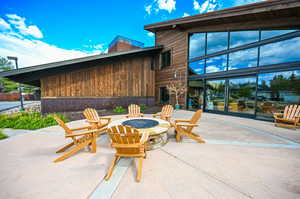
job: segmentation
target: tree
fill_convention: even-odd
[[[187,89],[186,85],[183,83],[179,82],[177,83],[173,83],[167,86],[167,90],[168,90],[170,95],[174,94],[175,96],[176,101],[176,105],[179,105],[179,97],[184,94],[186,93]]]
[[[13,67],[12,63],[10,61],[3,57],[0,57],[0,73],[2,71],[11,70]]]

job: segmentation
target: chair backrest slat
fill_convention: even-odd
[[[294,117],[300,116],[300,105],[289,105],[285,107],[284,111],[283,118],[289,120],[293,120],[296,118]]]
[[[100,120],[100,118],[96,110],[91,108],[86,108],[83,113],[87,120],[101,121]]]
[[[191,120],[190,124],[196,124],[201,117],[202,115],[203,110],[202,112],[201,108],[200,110],[196,111],[192,117]],[[187,130],[189,132],[194,128],[192,127],[188,127]]]
[[[114,126],[108,129],[108,134],[110,137],[113,143],[120,144],[135,144],[140,142],[139,130],[127,126],[117,125],[119,126]]]
[[[167,117],[165,116],[171,116],[174,110],[174,109],[172,105],[164,105],[161,112],[161,118],[164,119]]]
[[[128,116],[131,117],[139,117],[141,114],[140,110],[140,106],[139,106],[135,104],[132,104],[128,106]]]

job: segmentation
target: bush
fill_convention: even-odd
[[[116,106],[113,110],[113,112],[118,113],[125,113],[126,110],[121,106]]]
[[[8,114],[0,115],[0,128],[5,128],[22,129],[26,129],[33,130],[47,127],[55,125],[57,125],[56,121],[52,118],[55,116],[59,117],[61,119],[65,122],[67,122],[67,119],[62,115],[58,114],[54,114],[42,115],[41,113],[35,112],[20,112],[22,113]]]
[[[8,136],[2,132],[1,128],[0,130],[0,140],[7,138]]]
[[[147,109],[147,106],[145,104],[141,104],[140,107],[141,111],[143,111]]]

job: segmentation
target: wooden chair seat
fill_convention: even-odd
[[[118,126],[114,126],[108,129],[108,134],[111,139],[111,145],[116,151],[115,156],[105,178],[105,180],[109,180],[112,174],[114,168],[117,162],[121,157],[134,158],[138,158],[137,174],[136,178],[137,182],[140,182],[142,173],[142,162],[145,157],[146,157],[145,144],[148,139],[149,135],[149,133],[144,133],[141,138],[138,130],[130,127],[128,126],[124,126],[120,125]]]
[[[164,107],[163,105],[162,111],[159,113],[153,114],[153,117],[161,117],[159,118],[167,121],[170,121],[171,117],[173,113],[174,109],[172,105],[165,105]]]
[[[298,125],[299,127],[300,125],[300,105],[290,105],[286,106],[283,113],[275,113],[273,114],[275,125],[275,126],[279,126],[284,127],[296,129]]]
[[[132,104],[128,106],[128,115],[126,115],[127,118],[134,117],[141,117],[145,116],[141,113],[140,108],[141,107],[135,104]]]
[[[59,162],[64,160],[77,152],[85,147],[90,146],[91,146],[91,151],[90,149],[91,154],[96,152],[96,139],[98,135],[99,131],[98,129],[92,129],[92,126],[88,126],[77,128],[70,129],[64,122],[57,117],[54,117],[54,119],[65,131],[65,138],[69,138],[72,139],[72,142],[66,145],[57,151],[55,152],[58,153],[64,152],[68,149],[73,146],[74,146],[74,148],[67,152],[65,154],[58,158],[53,161],[55,162]]]
[[[193,116],[191,120],[175,120],[175,123],[172,125],[175,127],[176,139],[177,142],[180,142],[182,138],[182,136],[185,136],[195,140],[200,143],[205,143],[205,141],[197,134],[192,132],[193,128],[198,126],[200,125],[196,124],[200,118],[202,114],[202,110],[198,110]]]

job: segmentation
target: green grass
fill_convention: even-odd
[[[0,131],[0,140],[7,138],[8,138],[8,136],[2,132],[1,128]]]
[[[35,112],[20,112],[22,113],[10,114],[1,114],[0,117],[0,128],[24,129],[33,130],[34,130],[47,127],[52,126],[57,124],[53,118],[55,116],[59,117],[61,119],[65,122],[69,122],[68,121],[63,115],[58,114],[54,114],[42,115],[41,113]]]

